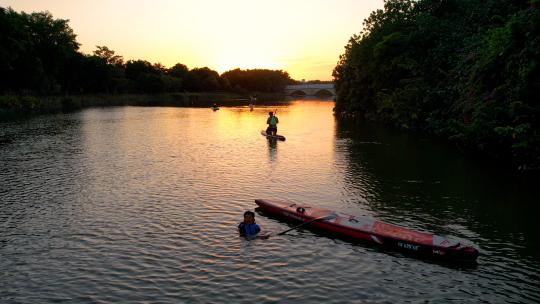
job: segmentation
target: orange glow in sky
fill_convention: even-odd
[[[295,79],[311,79],[330,80],[332,71],[350,37],[361,31],[363,21],[372,11],[383,7],[383,0],[275,0],[269,1],[253,0],[50,0],[0,0],[0,7],[11,7],[17,11],[31,12],[48,10],[56,18],[69,19],[82,51],[89,54],[94,51],[96,45],[105,45],[126,59],[143,59],[169,67],[177,63],[184,63],[190,68],[207,66],[220,72],[236,68],[264,68],[285,70]]]

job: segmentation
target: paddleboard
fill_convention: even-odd
[[[266,133],[266,130],[262,130],[261,132],[261,136],[262,135],[269,139],[275,139],[283,141],[287,140],[286,139],[284,136],[276,134],[277,135],[270,135]]]

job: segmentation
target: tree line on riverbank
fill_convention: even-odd
[[[179,63],[169,68],[158,63],[154,64],[144,60],[125,60],[106,46],[99,46],[91,55],[80,53],[76,35],[68,24],[68,20],[56,19],[48,12],[24,13],[0,7],[0,95],[32,95],[36,96],[96,94],[100,93],[111,94],[131,93],[157,94],[167,92],[218,92],[222,91],[239,93],[262,92],[270,93],[281,92],[285,85],[295,83],[285,71],[260,69],[252,70],[243,70],[237,69],[221,74],[207,67],[189,69],[186,65]]]
[[[365,20],[363,32],[351,38],[333,73],[337,93],[335,113],[347,113],[408,128],[418,128],[450,139],[463,147],[489,154],[500,159],[510,160],[513,164],[523,169],[540,166],[540,103],[537,95],[540,90],[540,1],[536,0],[386,0],[383,9],[375,11]]]

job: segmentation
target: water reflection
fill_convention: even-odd
[[[488,276],[499,279],[497,272],[511,273],[516,271],[515,266],[521,269],[518,276],[528,277],[530,281],[523,281],[516,286],[534,295],[538,287],[538,276],[525,269],[530,267],[534,269],[540,269],[539,242],[540,238],[536,231],[536,216],[540,210],[537,200],[540,191],[525,177],[516,175],[498,167],[493,162],[477,160],[461,153],[449,145],[425,136],[392,129],[379,125],[337,119],[336,134],[336,144],[346,159],[345,180],[350,189],[359,189],[354,193],[366,199],[359,204],[368,204],[370,212],[379,218],[401,225],[445,235],[455,236],[462,242],[472,244],[481,250],[480,265],[498,265],[496,269],[484,269]]]
[[[526,233],[535,230],[518,228],[515,223],[533,223],[531,211],[539,211],[536,199],[540,193],[537,188],[508,173],[475,161],[444,144],[438,144],[432,139],[417,135],[368,124],[359,125],[349,121],[338,121],[336,135],[338,139],[351,139],[347,147],[348,162],[346,181],[353,186],[360,181],[369,180],[373,185],[371,193],[378,193],[377,197],[371,197],[370,203],[382,217],[394,217],[397,210],[402,214],[403,220],[414,219],[419,223],[426,223],[432,230],[443,226],[442,232],[458,232],[464,236],[478,234],[480,230],[490,231],[494,229],[506,231],[511,234],[517,230]],[[530,233],[531,244],[537,244],[540,239],[536,233]]]
[[[10,142],[0,144],[0,247],[0,302],[32,302],[39,297],[41,303],[65,301],[88,302],[193,302],[194,297],[203,302],[310,302],[341,303],[360,298],[370,302],[402,302],[405,290],[411,301],[456,302],[538,302],[540,295],[538,237],[535,231],[538,190],[517,179],[481,165],[431,140],[378,126],[359,126],[333,119],[332,112],[333,103],[307,100],[277,107],[280,133],[287,137],[287,142],[269,141],[259,133],[266,128],[266,116],[276,106],[225,108],[213,112],[209,109],[120,107],[90,109],[65,115],[52,115],[0,125],[0,138],[11,138]],[[396,224],[456,236],[479,247],[482,252],[477,270],[449,268],[314,233],[308,230],[296,231],[287,236],[263,241],[247,241],[237,236],[236,226],[244,211],[255,208],[254,198],[275,198],[308,204],[354,214],[369,214]],[[264,231],[282,231],[290,227],[287,223],[263,216],[256,217]]]
[[[268,149],[268,154],[270,163],[271,162],[273,162],[277,160],[277,153],[278,141],[277,139],[273,139],[269,138],[271,139],[267,139]]]

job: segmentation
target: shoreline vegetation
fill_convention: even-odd
[[[285,71],[264,69],[232,69],[221,74],[207,67],[189,69],[185,64],[177,63],[168,68],[159,63],[151,63],[145,60],[125,60],[106,46],[96,46],[96,50],[91,54],[85,54],[79,51],[79,44],[76,40],[76,36],[66,20],[54,18],[49,12],[19,13],[10,8],[0,7],[0,116],[8,116],[12,114],[32,114],[48,112],[68,111],[93,106],[126,105],[159,106],[182,106],[203,107],[218,103],[222,105],[247,105],[246,99],[256,97],[259,104],[270,98],[283,99],[283,92],[286,85],[298,83]]]
[[[335,116],[375,121],[402,128],[424,132],[448,140],[463,150],[487,156],[496,160],[502,165],[512,167],[522,171],[540,171],[540,105],[538,95],[540,91],[540,0],[418,0],[386,0],[383,9],[374,11],[364,22],[363,31],[351,37],[333,73],[336,92]]]
[[[226,92],[200,92],[194,93],[181,92],[177,93],[145,94],[103,94],[83,95],[49,96],[36,96],[4,95],[0,96],[0,121],[33,115],[75,111],[81,109],[92,107],[125,106],[153,106],[176,107],[211,107],[215,102],[219,106],[248,106],[250,102],[250,95],[245,95]],[[285,102],[285,96],[280,93],[258,93],[256,105],[259,106],[271,103],[273,105],[277,103]]]

